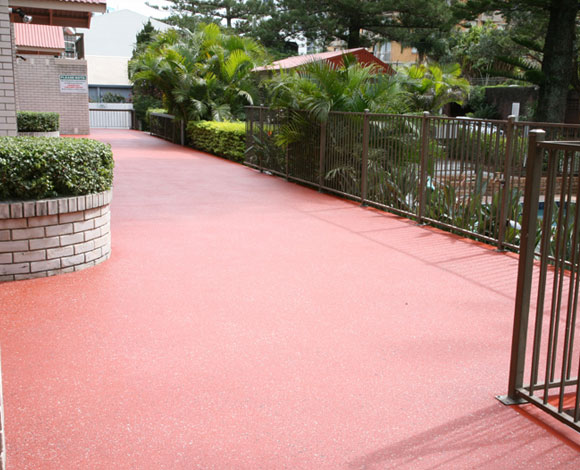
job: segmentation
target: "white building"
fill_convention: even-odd
[[[142,30],[144,25],[150,20],[153,27],[160,32],[171,28],[166,24],[130,10],[119,10],[92,17],[91,30],[78,30],[84,34],[85,58],[88,63],[88,76],[90,99],[98,102],[107,92],[129,97],[131,88],[131,84],[128,77],[128,63],[131,58],[137,34]]]

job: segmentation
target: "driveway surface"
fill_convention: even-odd
[[[0,332],[9,470],[128,469],[580,469],[580,436],[532,407],[507,408],[493,397],[506,392],[517,264],[515,257],[463,239],[268,176],[251,169],[133,131],[99,131],[91,136],[112,144],[117,163],[112,211],[113,256],[107,262],[82,272],[0,285]]]

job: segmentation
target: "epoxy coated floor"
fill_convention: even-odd
[[[100,131],[91,137],[112,143],[117,163],[112,216],[113,253],[110,261],[79,273],[0,285],[0,342],[2,350],[8,470],[128,469],[580,469],[580,436],[532,407],[506,408],[493,397],[506,392],[517,263],[516,259],[483,246],[263,174],[237,164],[168,143],[136,131]]]

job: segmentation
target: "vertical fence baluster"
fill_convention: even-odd
[[[542,339],[542,334],[547,276],[549,260],[549,248],[551,237],[551,230],[552,208],[554,199],[557,163],[554,159],[550,159],[548,166],[546,191],[544,197],[544,211],[542,223],[542,228],[540,244],[540,254],[546,253],[546,256],[541,256],[539,274],[538,292],[536,306],[536,316],[533,343],[533,351],[531,367],[531,374],[530,385],[531,383],[530,395],[534,395],[534,388],[537,383]]]
[[[322,191],[324,184],[325,165],[326,143],[326,136],[327,122],[322,122],[320,126],[320,137],[319,160],[319,182],[318,180],[319,191]]]
[[[543,152],[538,151],[537,143],[544,140],[545,132],[540,130],[530,131],[523,216],[521,238],[521,246],[518,267],[518,273],[512,344],[508,390],[508,396],[499,398],[506,404],[519,403],[516,390],[522,386],[523,380],[528,323],[534,260],[536,223],[539,200],[539,190],[542,167],[542,158]]]
[[[573,258],[571,268],[572,273],[575,273],[576,280],[574,288],[574,297],[572,301],[573,309],[573,313],[570,350],[569,353],[570,361],[567,367],[566,378],[570,379],[572,365],[573,351],[575,336],[575,328],[577,316],[578,303],[580,283],[580,254],[578,251],[580,248],[579,244],[580,238],[580,184],[579,177],[575,169],[573,177],[576,183],[576,205],[575,210],[572,248],[573,252]],[[578,157],[575,153],[574,160],[575,168],[577,168],[578,161]]]

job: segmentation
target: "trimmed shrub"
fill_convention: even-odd
[[[19,132],[53,132],[59,130],[59,114],[52,112],[43,112],[21,111],[17,113],[17,128]]]
[[[109,190],[112,185],[114,161],[110,145],[88,139],[17,137],[0,137],[0,200],[31,200],[65,196],[84,195]]]
[[[200,150],[238,162],[244,162],[244,157],[246,144],[245,140],[246,132],[244,122],[227,122],[205,121],[192,121],[187,124],[187,134],[189,138],[190,145],[194,148]]]

